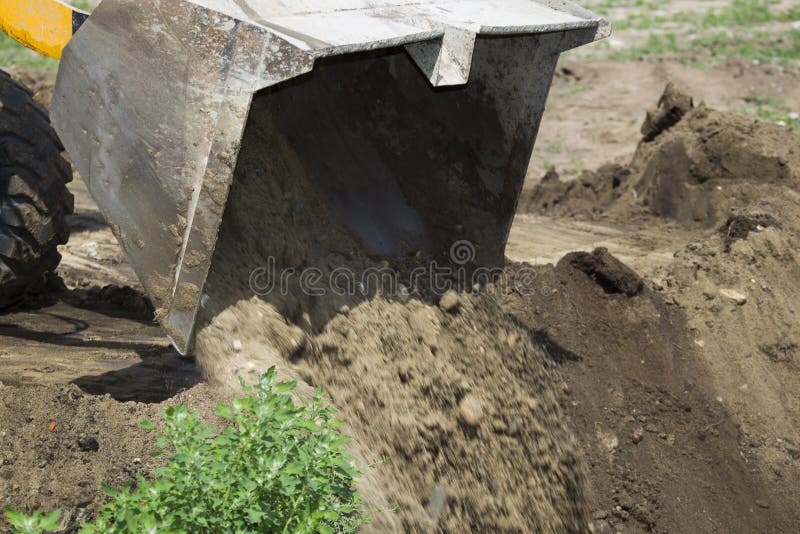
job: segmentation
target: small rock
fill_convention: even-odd
[[[520,339],[519,333],[513,332],[508,335],[507,342],[508,344],[512,349],[515,348],[518,343]]]
[[[348,316],[350,312],[350,307],[346,305],[342,305],[338,310],[340,314],[344,316]]]
[[[440,308],[445,311],[452,313],[458,310],[461,304],[459,295],[456,291],[450,290],[445,293],[441,298],[439,304]]]
[[[439,327],[438,318],[427,308],[421,308],[411,313],[408,319],[409,324],[411,328],[417,335],[420,340],[432,349],[438,348],[439,340]]]
[[[617,436],[612,433],[600,431],[598,434],[600,441],[607,450],[611,452],[615,451],[619,446],[619,440]]]
[[[472,386],[468,379],[462,378],[456,385],[456,391],[460,391],[464,396],[472,390]]]
[[[639,275],[615,257],[605,248],[597,248],[592,253],[580,252],[575,252],[568,254],[557,263],[559,267],[569,266],[585,273],[607,294],[623,294],[630,298],[640,294],[644,289],[644,282]]]
[[[595,534],[613,534],[614,532],[608,522],[604,521],[596,521],[593,526]]]
[[[511,436],[517,436],[522,429],[523,425],[522,419],[518,417],[514,417],[509,424],[507,433]]]
[[[84,437],[78,439],[78,446],[81,451],[86,452],[95,452],[99,450],[99,444],[97,440],[93,437]]]
[[[747,300],[747,296],[743,293],[739,291],[732,289],[720,289],[719,293],[724,297],[729,299],[735,303],[740,306],[746,304]]]
[[[75,499],[75,504],[77,508],[85,508],[89,506],[95,499],[95,495],[91,492],[87,491],[82,491]]]
[[[759,499],[757,499],[756,501],[755,499],[755,504],[761,508],[765,509],[769,509],[770,507],[769,503],[763,500]]]
[[[434,525],[438,525],[443,510],[447,499],[447,490],[443,487],[438,485],[433,488],[427,507],[427,511],[433,521]]]
[[[634,444],[638,444],[643,440],[644,434],[644,430],[642,427],[638,427],[633,431],[632,436],[632,441]]]
[[[479,400],[471,395],[468,395],[463,398],[459,404],[459,412],[462,422],[471,427],[475,427],[479,425],[483,415],[483,411],[482,406]]]
[[[598,520],[602,520],[608,518],[609,515],[607,511],[602,510],[598,510],[593,512],[592,517],[593,519]]]
[[[620,506],[616,506],[613,512],[614,515],[623,521],[627,521],[630,517],[630,513],[625,510],[623,510]]]
[[[232,346],[234,351],[238,353],[242,351],[243,346],[241,340],[237,339],[233,341]]]

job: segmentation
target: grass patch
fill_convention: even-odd
[[[788,109],[784,102],[777,99],[755,95],[746,95],[742,100],[750,106],[739,110],[740,113],[757,117],[765,121],[777,124],[792,130],[800,131],[800,109],[796,110],[792,110]]]
[[[564,97],[578,95],[589,91],[593,88],[587,84],[576,83],[568,86],[567,88],[563,89],[558,92],[558,96],[563,98]]]
[[[551,154],[560,154],[564,149],[564,142],[562,138],[557,138],[550,141],[545,145],[544,149],[546,153]]]
[[[697,38],[673,33],[653,34],[642,44],[609,53],[609,59],[618,60],[637,60],[650,56],[688,53],[695,52],[713,59],[721,59],[738,57],[762,63],[770,63],[782,65],[789,65],[800,61],[800,30],[792,30],[780,35],[776,35],[763,32],[755,34],[750,40],[728,33],[719,33]]]
[[[0,33],[0,66],[6,67],[17,66],[40,68],[56,69],[58,65],[57,61],[39,54],[21,45],[3,33]]]
[[[759,107],[755,111],[756,116],[766,121],[771,122],[795,131],[800,131],[800,117],[796,114],[791,114],[781,111],[777,111],[770,108]]]
[[[776,11],[771,8],[778,2],[774,0],[735,0],[732,4],[723,8],[709,10],[702,18],[699,23],[703,27],[738,26],[745,26],[755,24],[773,22],[788,22],[800,20],[800,6],[793,6],[787,9]]]
[[[631,29],[644,30],[664,27],[670,25],[689,25],[693,30],[723,27],[737,27],[774,22],[788,22],[800,20],[800,7],[794,6],[787,9],[779,10],[774,9],[775,0],[735,0],[732,4],[719,8],[715,8],[704,12],[698,11],[680,11],[675,13],[654,15],[644,12],[631,14],[615,23],[614,27],[618,30],[626,30]]]
[[[636,8],[654,10],[659,9],[659,3],[648,0],[603,0],[599,2],[585,2],[581,5],[596,12],[607,16],[611,10],[623,8]]]

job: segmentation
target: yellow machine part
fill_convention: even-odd
[[[85,14],[57,0],[0,0],[0,27],[11,37],[22,44],[42,54],[59,60],[64,47],[72,37],[74,32],[85,18]]]

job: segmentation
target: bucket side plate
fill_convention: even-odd
[[[200,293],[205,280],[252,96],[256,90],[312,70],[313,58],[265,30],[188,2],[148,0],[106,0],[99,6],[65,49],[58,77],[52,111],[53,124],[157,310],[158,318],[178,350],[186,351]]]

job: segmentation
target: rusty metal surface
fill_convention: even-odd
[[[416,136],[413,142],[441,153],[412,170],[383,151],[380,125],[370,125],[377,132],[362,156],[344,159],[322,149],[328,141],[324,129],[315,130],[313,109],[282,109],[277,95],[269,113],[285,115],[287,135],[297,139],[308,172],[325,188],[325,169],[334,164],[343,186],[362,190],[369,157],[382,164],[375,201],[384,203],[387,220],[408,218],[408,224],[349,224],[354,233],[378,253],[392,254],[391,239],[418,240],[435,248],[450,238],[409,177],[412,171],[443,183],[453,165],[468,168],[470,197],[456,199],[493,215],[490,229],[462,225],[475,231],[468,238],[497,244],[486,257],[501,257],[559,53],[609,33],[604,20],[568,2],[537,3],[529,0],[395,1],[371,0],[103,0],[64,51],[51,113],[56,129],[154,303],[166,333],[180,352],[190,352],[198,307],[207,278],[254,94],[300,76],[293,88],[306,97],[340,106],[341,121],[348,121],[356,103],[330,89],[352,81],[364,52],[387,49],[388,75],[362,95],[362,99],[404,95],[394,105],[415,116],[392,135]],[[318,61],[340,55],[353,56],[349,66],[311,73]],[[335,207],[345,221],[363,218],[346,200]],[[394,212],[385,196],[388,187],[401,197]],[[443,124],[419,137],[420,124]],[[351,154],[358,154],[360,140],[346,141]],[[437,182],[436,195],[450,194],[446,186]],[[436,86],[455,86],[449,97]],[[446,215],[459,218],[458,203]],[[363,233],[367,226],[379,234]]]

